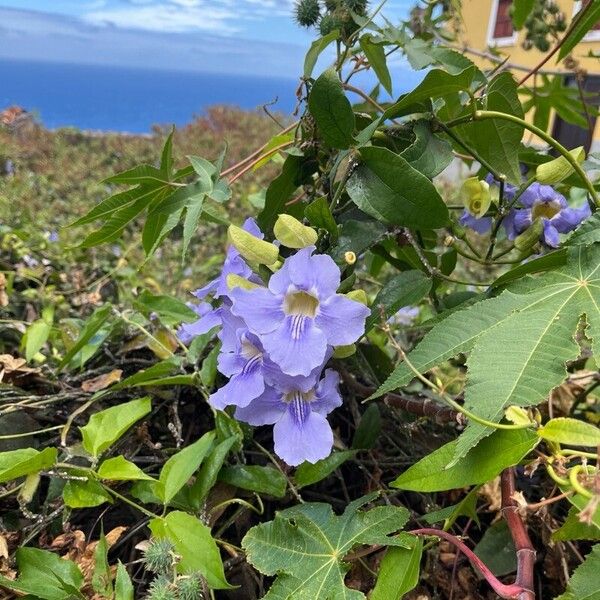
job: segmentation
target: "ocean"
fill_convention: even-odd
[[[47,128],[72,127],[89,130],[147,133],[154,124],[181,126],[191,121],[195,115],[201,115],[208,106],[219,104],[233,105],[246,109],[255,109],[278,98],[278,102],[269,109],[289,115],[294,108],[298,79],[270,78],[238,75],[175,71],[53,63],[0,60],[0,109],[15,104],[35,113]]]

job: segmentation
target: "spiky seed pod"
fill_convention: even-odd
[[[319,24],[319,30],[321,35],[325,36],[336,29],[340,28],[342,24],[339,19],[330,14],[326,14],[320,19]]]
[[[295,7],[295,18],[298,24],[304,27],[311,27],[317,25],[320,17],[320,9],[318,0],[297,0]]]
[[[144,553],[144,561],[148,570],[158,574],[165,574],[170,572],[173,564],[173,546],[167,539],[152,539]]]
[[[146,600],[178,600],[177,592],[167,577],[162,576],[158,576],[150,584],[146,598]]]
[[[178,596],[179,600],[203,600],[202,583],[199,575],[193,573],[192,575],[179,577],[177,581]]]
[[[329,11],[334,11],[339,7],[340,3],[341,0],[325,0],[324,4],[325,4],[326,9]]]
[[[350,10],[354,11],[356,14],[363,15],[366,13],[367,6],[368,4],[368,0],[344,0],[345,6]]]

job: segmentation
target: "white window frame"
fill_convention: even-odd
[[[587,42],[600,41],[600,29],[598,30],[593,30],[588,32],[582,39],[582,41]],[[581,9],[582,8],[582,4],[581,0],[574,1],[574,8],[572,16],[574,18]]]
[[[499,38],[494,38],[494,33],[498,11],[499,0],[492,0],[489,19],[487,35],[487,44],[491,47],[503,47],[516,45],[518,38],[518,32],[514,28],[512,36]]]

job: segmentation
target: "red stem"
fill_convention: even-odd
[[[417,535],[435,536],[445,539],[461,551],[469,560],[472,565],[477,568],[496,593],[502,598],[510,600],[520,600],[524,591],[522,587],[516,583],[507,585],[498,580],[481,559],[465,544],[455,536],[445,531],[431,528],[421,528],[410,532]]]
[[[515,488],[514,468],[508,468],[503,471],[501,475],[502,512],[511,534],[516,549],[517,559],[517,573],[515,584],[522,588],[522,592],[517,598],[521,600],[535,600],[534,585],[534,568],[536,553],[525,526],[518,511],[518,505],[514,498]]]

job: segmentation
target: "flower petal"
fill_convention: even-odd
[[[323,378],[319,383],[316,392],[316,399],[310,403],[311,409],[319,414],[326,415],[333,411],[336,408],[342,405],[342,399],[339,390],[339,374],[332,369],[327,369]]]
[[[545,243],[549,246],[555,248],[559,246],[560,242],[560,238],[559,233],[552,223],[548,220],[544,219],[543,222],[543,238]]]
[[[579,224],[590,216],[591,216],[591,210],[589,204],[586,202],[581,208],[566,208],[562,210],[551,219],[549,220],[559,233],[567,233],[575,229]]]
[[[328,344],[335,346],[352,344],[363,335],[365,328],[365,322],[370,310],[363,304],[339,294],[335,294],[326,300],[320,303],[318,312],[315,318],[315,324],[326,335]]]
[[[327,420],[323,415],[310,411],[300,423],[289,409],[282,418],[275,425],[273,431],[275,453],[289,465],[294,466],[298,465],[305,461],[312,463],[327,457],[331,452],[333,445],[333,432]]]
[[[192,323],[185,323],[181,325],[177,331],[177,335],[184,344],[189,344],[196,337],[206,333],[215,327],[219,327],[221,324],[221,320],[219,317],[219,309],[212,310],[196,321]]]
[[[263,347],[272,361],[277,364],[283,373],[290,375],[301,375],[308,376],[314,368],[323,363],[327,348],[327,340],[325,335],[315,324],[313,319],[300,315],[289,315],[275,331],[262,336]]]
[[[237,287],[231,291],[231,296],[233,303],[232,309],[233,314],[243,319],[251,331],[258,334],[268,333],[274,331],[284,319],[283,304],[283,298],[274,294],[266,288],[258,288],[247,290]]]
[[[479,234],[482,235],[488,232],[491,228],[492,223],[492,219],[488,217],[477,218],[469,213],[466,209],[460,217],[459,222],[462,226],[467,227]]]
[[[260,367],[260,365],[246,371],[243,371],[236,375],[232,376],[229,382],[214,393],[209,397],[208,401],[214,408],[222,410],[227,406],[232,405],[240,407],[246,407],[254,400],[263,394],[265,387]]]
[[[529,227],[532,223],[532,213],[530,209],[522,209],[520,210],[516,210],[514,216],[513,220],[514,230],[517,234],[522,232]]]
[[[235,414],[235,418],[239,420],[255,426],[277,423],[287,411],[287,406],[282,399],[282,394],[273,388],[267,387],[262,394],[250,402],[247,406],[236,408]]]

